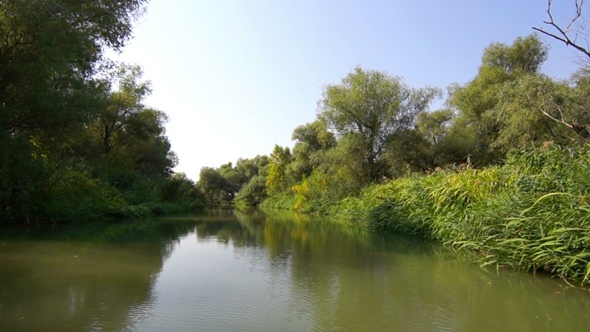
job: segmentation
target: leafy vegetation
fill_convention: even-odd
[[[485,49],[477,75],[467,83],[450,85],[442,108],[434,110],[428,108],[442,94],[438,88],[410,88],[401,79],[384,72],[357,67],[337,84],[327,85],[319,102],[318,115],[314,122],[299,127],[293,132],[294,148],[276,146],[270,156],[268,168],[259,175],[265,179],[267,198],[260,204],[264,208],[276,208],[328,214],[340,222],[353,223],[377,231],[392,231],[418,234],[441,241],[455,250],[476,253],[481,265],[507,266],[524,270],[546,272],[585,284],[590,283],[590,208],[588,204],[590,160],[590,114],[588,110],[590,79],[587,59],[590,53],[581,41],[586,35],[582,9],[583,1],[575,2],[576,14],[567,27],[562,27],[554,21],[551,11],[552,2],[548,1],[546,24],[552,31],[534,28],[539,33],[552,37],[581,52],[586,63],[567,81],[557,81],[540,72],[549,48],[535,35],[517,38],[511,45],[493,43]]]
[[[235,202],[239,205],[246,206],[258,204],[267,197],[266,179],[269,166],[269,158],[266,156],[257,156],[252,159],[239,159],[234,167],[231,162],[223,165],[217,169],[209,167],[205,167],[201,169],[199,181],[199,187],[202,188],[206,202],[210,206],[231,205]]]
[[[0,5],[0,148],[0,223],[23,222],[81,222],[109,217],[125,217],[158,214],[181,209],[198,208],[201,196],[195,184],[182,175],[171,175],[176,159],[164,130],[166,114],[142,104],[151,91],[149,82],[141,81],[141,68],[111,63],[103,57],[107,49],[120,50],[129,38],[133,21],[142,12],[147,0],[53,1],[32,0],[28,1],[3,1]]]
[[[382,185],[371,186],[365,189],[359,197],[347,198],[331,208],[331,214],[343,222],[360,223],[371,229],[400,231],[419,234],[442,241],[457,250],[469,250],[479,254],[479,260],[482,265],[508,266],[533,271],[544,271],[586,283],[590,282],[590,220],[588,198],[590,185],[587,175],[590,168],[589,148],[569,149],[552,147],[545,151],[540,150],[511,152],[505,165],[481,169],[468,169],[460,171],[442,171],[435,174],[401,178]]]

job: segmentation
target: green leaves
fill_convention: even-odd
[[[523,38],[517,38],[512,45],[496,43],[489,46],[484,52],[478,74],[473,80],[453,92],[448,103],[458,109],[458,119],[455,125],[457,132],[469,131],[471,134],[469,139],[476,143],[472,152],[476,165],[487,165],[499,162],[510,149],[526,147],[547,140],[554,139],[556,134],[555,125],[540,110],[534,97],[543,89],[542,96],[548,96],[560,90],[558,84],[539,74],[540,67],[547,57],[547,47],[534,35]]]
[[[359,173],[366,177],[363,181],[368,182],[379,180],[388,173],[388,168],[384,162],[383,155],[394,137],[402,135],[414,125],[417,115],[426,110],[429,105],[439,94],[439,90],[434,88],[414,89],[407,87],[400,78],[391,76],[383,72],[375,71],[366,71],[358,67],[344,78],[341,83],[327,86],[324,91],[323,99],[320,103],[320,112],[318,117],[327,123],[330,128],[334,130],[340,139],[346,138],[351,141],[349,145],[358,149],[358,155],[353,162],[360,163],[366,171]]]
[[[9,0],[0,2],[0,147],[0,221],[19,221],[32,219],[62,221],[86,217],[96,219],[109,214],[123,216],[140,214],[157,210],[155,202],[159,199],[154,187],[171,173],[177,159],[164,132],[165,114],[157,110],[147,108],[142,102],[150,92],[149,82],[142,82],[140,67],[121,66],[111,73],[103,72],[105,65],[103,55],[107,48],[120,49],[130,37],[133,20],[142,12],[147,0]]]
[[[440,172],[435,174],[397,179],[385,184],[366,187],[358,198],[349,198],[342,201],[331,210],[337,219],[342,219],[376,229],[422,234],[436,239],[459,251],[466,251],[476,254],[481,265],[509,266],[514,268],[532,271],[543,271],[583,283],[589,283],[590,247],[590,203],[585,200],[590,186],[587,170],[590,164],[588,147],[575,150],[552,148],[545,151],[513,152],[507,164],[480,170],[470,169],[458,172]],[[522,178],[533,178],[534,182],[525,182]]]
[[[530,35],[526,37],[518,37],[511,46],[500,43],[494,43],[487,47],[482,58],[482,68],[491,67],[501,68],[503,72],[509,75],[520,75],[524,74],[537,73],[542,65],[547,59],[548,47],[542,43],[540,39],[535,35]]]

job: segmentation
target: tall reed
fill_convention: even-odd
[[[398,179],[382,185],[376,185],[366,188],[358,198],[347,198],[331,209],[331,213],[339,220],[363,224],[371,229],[414,233],[437,239],[456,250],[468,250],[478,254],[480,265],[508,266],[529,271],[542,271],[586,284],[590,282],[590,204],[587,199],[590,189],[590,149],[585,147],[574,150],[554,148],[544,151],[524,151],[511,153],[505,165],[481,170],[468,169],[460,172],[448,171],[435,174]]]

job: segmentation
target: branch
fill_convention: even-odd
[[[568,36],[568,32],[576,22],[580,18],[582,17],[582,8],[584,4],[584,0],[575,0],[576,13],[569,23],[565,29],[560,27],[554,20],[551,10],[552,0],[548,0],[548,5],[546,11],[549,17],[549,21],[543,21],[544,24],[551,26],[559,32],[558,34],[551,33],[544,30],[542,28],[532,27],[532,29],[562,42],[566,44],[566,46],[572,46],[577,50],[581,52],[590,58],[590,51],[576,43],[577,33],[573,40]]]
[[[554,117],[549,113],[544,110],[545,109],[540,108],[540,111],[545,115],[551,119],[559,123],[561,123],[570,128],[571,129],[573,129],[573,126],[570,124],[561,119],[558,119]]]

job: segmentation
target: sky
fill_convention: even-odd
[[[519,36],[523,37],[533,33],[532,26],[543,27],[548,16],[546,0],[506,0],[484,1],[462,0],[379,0],[151,0],[144,14],[135,22],[133,37],[120,54],[112,56],[116,60],[141,66],[144,72],[143,79],[151,81],[153,92],[146,100],[147,105],[165,112],[169,118],[165,131],[180,161],[175,172],[183,172],[196,182],[202,167],[215,167],[239,159],[271,154],[275,144],[292,147],[291,134],[296,127],[315,120],[318,102],[326,85],[337,84],[358,65],[367,70],[379,70],[401,78],[411,87],[435,86],[444,89],[453,83],[465,84],[475,77],[485,48],[495,42],[510,44]],[[570,48],[548,37],[540,36],[550,47],[549,58],[541,71],[557,79],[566,79],[579,67],[577,54]],[[554,16],[557,22],[567,23],[574,12],[574,0],[554,1]]]

